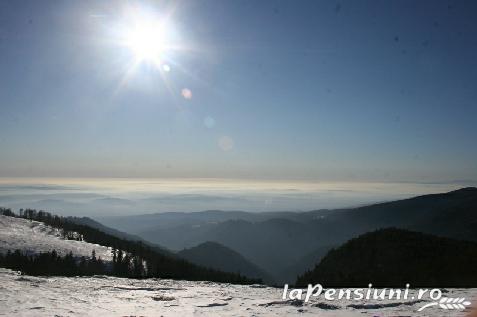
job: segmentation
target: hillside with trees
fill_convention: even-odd
[[[405,230],[390,228],[367,233],[351,240],[338,248],[330,251],[313,270],[309,271],[298,277],[295,285],[302,286],[320,283],[325,287],[365,287],[370,283],[377,287],[403,287],[408,283],[413,287],[477,287],[477,243],[446,238]]]
[[[94,254],[89,258],[76,259],[74,265],[71,259],[75,255],[69,254],[61,257],[53,250],[45,254],[25,254],[18,250],[13,250],[2,256],[0,264],[6,267],[27,272],[31,274],[48,275],[78,275],[107,274],[118,276],[137,278],[147,278],[151,277],[193,280],[202,280],[243,284],[260,283],[259,279],[250,279],[235,273],[227,273],[193,264],[183,259],[162,253],[162,249],[157,249],[141,242],[122,239],[86,225],[77,223],[65,218],[42,211],[31,209],[20,210],[20,214],[16,214],[10,209],[0,208],[0,215],[42,222],[47,225],[61,230],[64,239],[74,239],[112,248],[112,256],[113,260],[109,269],[101,259],[96,259]],[[82,263],[91,269],[83,270]],[[39,264],[38,268],[33,267]]]

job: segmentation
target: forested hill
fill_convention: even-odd
[[[160,253],[170,256],[174,256],[176,254],[166,248],[157,244],[148,241],[136,235],[125,233],[125,232],[108,227],[88,217],[74,217],[68,216],[70,217],[66,217],[67,221],[97,229],[100,231],[115,237],[125,240],[140,242],[148,246],[154,250]]]
[[[362,235],[349,241],[340,247],[330,251],[312,271],[307,272],[298,278],[296,284],[302,286],[319,283],[326,287],[365,287],[370,283],[377,287],[403,287],[408,283],[413,287],[477,287],[477,243],[446,238],[415,232],[391,228],[392,229],[384,229]]]
[[[178,256],[187,260],[205,267],[208,267],[229,272],[236,272],[248,277],[261,279],[268,284],[274,284],[273,278],[260,268],[249,261],[237,252],[218,243],[209,241],[188,249],[185,249],[177,253]]]
[[[12,212],[10,209],[0,208],[0,215],[42,222],[47,225],[61,230],[65,239],[80,239],[87,242],[109,247],[113,249],[113,268],[118,269],[109,272],[114,275],[140,278],[153,277],[192,280],[202,280],[242,284],[248,284],[262,282],[259,280],[250,279],[235,273],[227,273],[212,269],[205,268],[191,263],[185,260],[165,254],[139,241],[134,241],[122,239],[83,224],[79,224],[65,218],[42,211],[38,211],[31,209],[21,210],[18,215]],[[19,266],[23,264],[28,265],[39,259],[34,258],[29,261],[26,255],[11,251],[13,253],[6,255],[11,260],[15,258]],[[71,261],[67,258],[58,258],[58,263],[68,262],[70,266]],[[16,269],[22,270],[21,266]],[[12,257],[15,254],[16,258]]]

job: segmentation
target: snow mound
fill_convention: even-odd
[[[71,251],[75,257],[87,256],[91,256],[92,251],[95,250],[97,256],[106,261],[112,261],[111,249],[107,247],[82,241],[66,240],[62,238],[60,230],[49,226],[41,222],[18,218],[11,217],[0,215],[0,253],[5,253],[9,250],[13,251],[18,249],[28,254],[36,254],[56,250],[59,255],[65,255]]]

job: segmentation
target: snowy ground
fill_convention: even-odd
[[[72,251],[75,256],[90,256],[92,251],[95,250],[96,256],[108,261],[112,260],[111,252],[110,248],[94,244],[81,241],[69,240],[62,239],[59,230],[46,225],[42,222],[32,221],[0,215],[0,253],[6,253],[8,249],[12,251],[19,249],[29,253],[35,253],[46,252],[56,250],[60,255],[64,255]]]
[[[287,302],[281,300],[281,290],[267,287],[242,286],[216,283],[163,280],[157,279],[137,280],[109,277],[78,277],[74,278],[58,277],[47,278],[24,276],[10,270],[0,269],[0,316],[7,316],[177,316],[321,316],[325,317],[380,316],[466,316],[470,310],[463,312],[444,310],[434,307],[420,313],[415,312],[423,303],[411,305],[401,303],[394,307],[383,307],[375,309],[353,308],[347,307],[350,302],[326,302],[326,307],[323,300],[315,301],[305,304],[301,302]],[[470,290],[451,290],[446,296],[465,296],[470,300],[477,297],[477,289]]]

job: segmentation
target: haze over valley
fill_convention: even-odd
[[[260,180],[194,179],[132,179],[32,178],[0,178],[0,206],[17,209],[24,208],[34,208],[48,210],[63,215],[98,217],[171,212],[192,212],[212,210],[259,212],[294,211],[306,211],[320,209],[354,207],[372,203],[407,198],[417,195],[448,191],[477,184],[471,181],[457,181],[437,183],[328,182]]]

